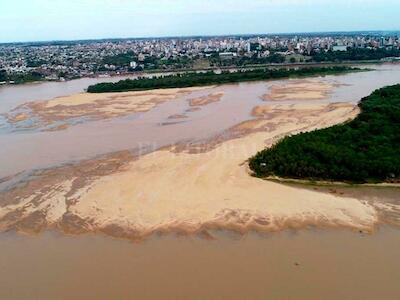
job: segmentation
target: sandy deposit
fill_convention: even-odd
[[[271,86],[269,93],[263,96],[264,100],[276,101],[295,100],[319,100],[323,99],[332,92],[332,90],[336,85],[322,81],[316,81],[307,79],[309,80],[298,80],[288,81],[282,84],[276,84]]]
[[[56,123],[63,123],[55,127],[45,128],[47,130],[60,130],[65,129],[69,126],[69,121],[79,119],[91,120],[106,119],[125,116],[133,113],[146,112],[166,101],[173,100],[196,91],[212,88],[213,87],[192,87],[194,88],[172,89],[164,89],[139,92],[108,93],[100,94],[83,93],[70,96],[56,98],[48,101],[26,103],[18,107],[6,115],[9,122],[14,124],[20,128],[44,128]],[[28,117],[34,122],[24,126],[23,121],[27,121]]]
[[[209,95],[197,98],[190,99],[189,102],[190,106],[195,106],[193,107],[199,106],[203,106],[216,102],[220,101],[224,94],[223,92],[218,92],[220,93],[213,93]]]
[[[84,162],[77,165],[51,170],[37,176],[34,183],[21,185],[0,195],[0,230],[16,229],[20,231],[37,232],[47,228],[57,228],[67,233],[102,232],[114,236],[135,239],[142,238],[156,232],[166,232],[173,231],[187,233],[203,232],[208,229],[231,229],[241,232],[251,230],[274,231],[286,228],[302,228],[309,225],[322,226],[341,226],[371,231],[380,219],[377,208],[366,202],[353,198],[302,190],[263,180],[250,176],[246,160],[264,147],[271,145],[284,135],[332,125],[353,118],[358,112],[354,106],[346,104],[317,104],[313,106],[297,104],[293,105],[271,105],[260,108],[259,119],[247,124],[239,124],[240,130],[232,127],[231,132],[240,132],[207,147],[200,147],[195,152],[190,144],[186,150],[182,145],[158,151],[136,158],[126,154],[116,155],[111,159]]]
[[[188,118],[186,115],[182,114],[176,114],[169,116],[168,119],[173,119],[171,120],[178,119],[184,119]]]

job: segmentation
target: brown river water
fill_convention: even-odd
[[[400,273],[400,237],[399,230],[387,227],[371,236],[347,231],[310,229],[306,231],[294,232],[288,231],[266,235],[250,234],[243,237],[219,231],[215,240],[205,240],[200,238],[170,236],[154,237],[139,244],[98,236],[87,236],[71,237],[48,233],[35,237],[17,236],[9,234],[0,235],[0,299],[208,299],[365,299],[399,299],[400,291],[399,279]]]
[[[147,113],[139,113],[119,118],[89,122],[82,122],[65,130],[57,131],[13,130],[4,118],[0,115],[0,178],[38,168],[44,168],[68,162],[91,158],[95,156],[117,151],[131,149],[157,149],[164,146],[184,141],[195,141],[210,138],[242,121],[251,119],[250,112],[254,106],[264,103],[260,98],[263,94],[267,92],[271,84],[280,83],[285,81],[260,82],[225,85],[179,97],[177,100],[165,102]],[[351,102],[355,103],[365,96],[369,95],[374,89],[400,82],[400,65],[375,65],[376,71],[335,76],[327,76],[323,80],[340,85],[322,102]],[[24,86],[12,86],[0,87],[0,113],[5,113],[25,102],[45,100],[80,92],[90,84],[105,80],[101,79],[82,79],[74,81],[59,83],[43,83]],[[221,91],[225,93],[220,101],[204,107],[200,110],[186,113],[188,118],[180,120],[172,120],[168,118],[172,115],[185,113],[189,109],[188,98],[199,97],[212,93]],[[117,78],[107,78],[115,81]]]
[[[284,231],[279,233],[238,235],[228,232],[212,232],[213,238],[193,236],[153,236],[140,244],[99,235],[66,236],[51,231],[35,236],[18,235],[12,232],[0,234],[0,299],[400,299],[400,232],[398,227],[383,226],[371,235],[347,230],[325,230],[312,228],[298,231]],[[195,92],[161,104],[148,112],[113,119],[82,122],[61,131],[18,130],[0,116],[0,179],[7,176],[76,161],[122,150],[152,151],[174,143],[204,141],[251,117],[252,107],[264,103],[261,98],[275,82],[255,82],[221,86]],[[320,80],[337,84],[332,93],[320,102],[356,102],[376,89],[388,85],[400,83],[400,65],[371,66],[376,71],[324,77]],[[61,83],[44,83],[29,85],[0,87],[0,115],[26,102],[45,100],[81,92],[90,84],[119,78],[85,79]],[[399,204],[400,196],[397,189],[388,191],[351,189],[343,191],[360,199],[384,197]],[[189,108],[188,99],[224,91],[221,101],[207,105],[196,111],[186,112]],[[171,120],[170,115],[187,114],[185,119]],[[320,189],[321,193],[333,193],[328,189]]]

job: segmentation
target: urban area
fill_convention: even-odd
[[[126,39],[42,42],[0,44],[0,84],[16,84],[28,82],[47,80],[61,81],[85,77],[122,75],[137,72],[192,70],[204,70],[216,68],[232,67],[241,68],[266,65],[325,63],[388,61],[398,60],[400,56],[400,34],[396,32],[359,32],[357,33],[339,33],[260,36],[202,37],[135,39]]]

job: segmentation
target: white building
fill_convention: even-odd
[[[341,51],[343,52],[347,51],[347,46],[337,45],[338,46],[333,46],[332,49],[332,51],[337,52],[337,51]]]
[[[135,61],[131,61],[130,63],[130,67],[134,69],[137,67],[137,63]]]

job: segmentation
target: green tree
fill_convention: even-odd
[[[362,100],[359,105],[361,112],[357,118],[350,122],[325,129],[300,134],[284,138],[271,148],[263,150],[250,159],[250,167],[257,176],[263,177],[273,175],[286,178],[334,180],[357,182],[365,182],[400,181],[400,85],[395,85],[378,90]]]
[[[0,82],[7,81],[8,78],[6,70],[0,70]]]

